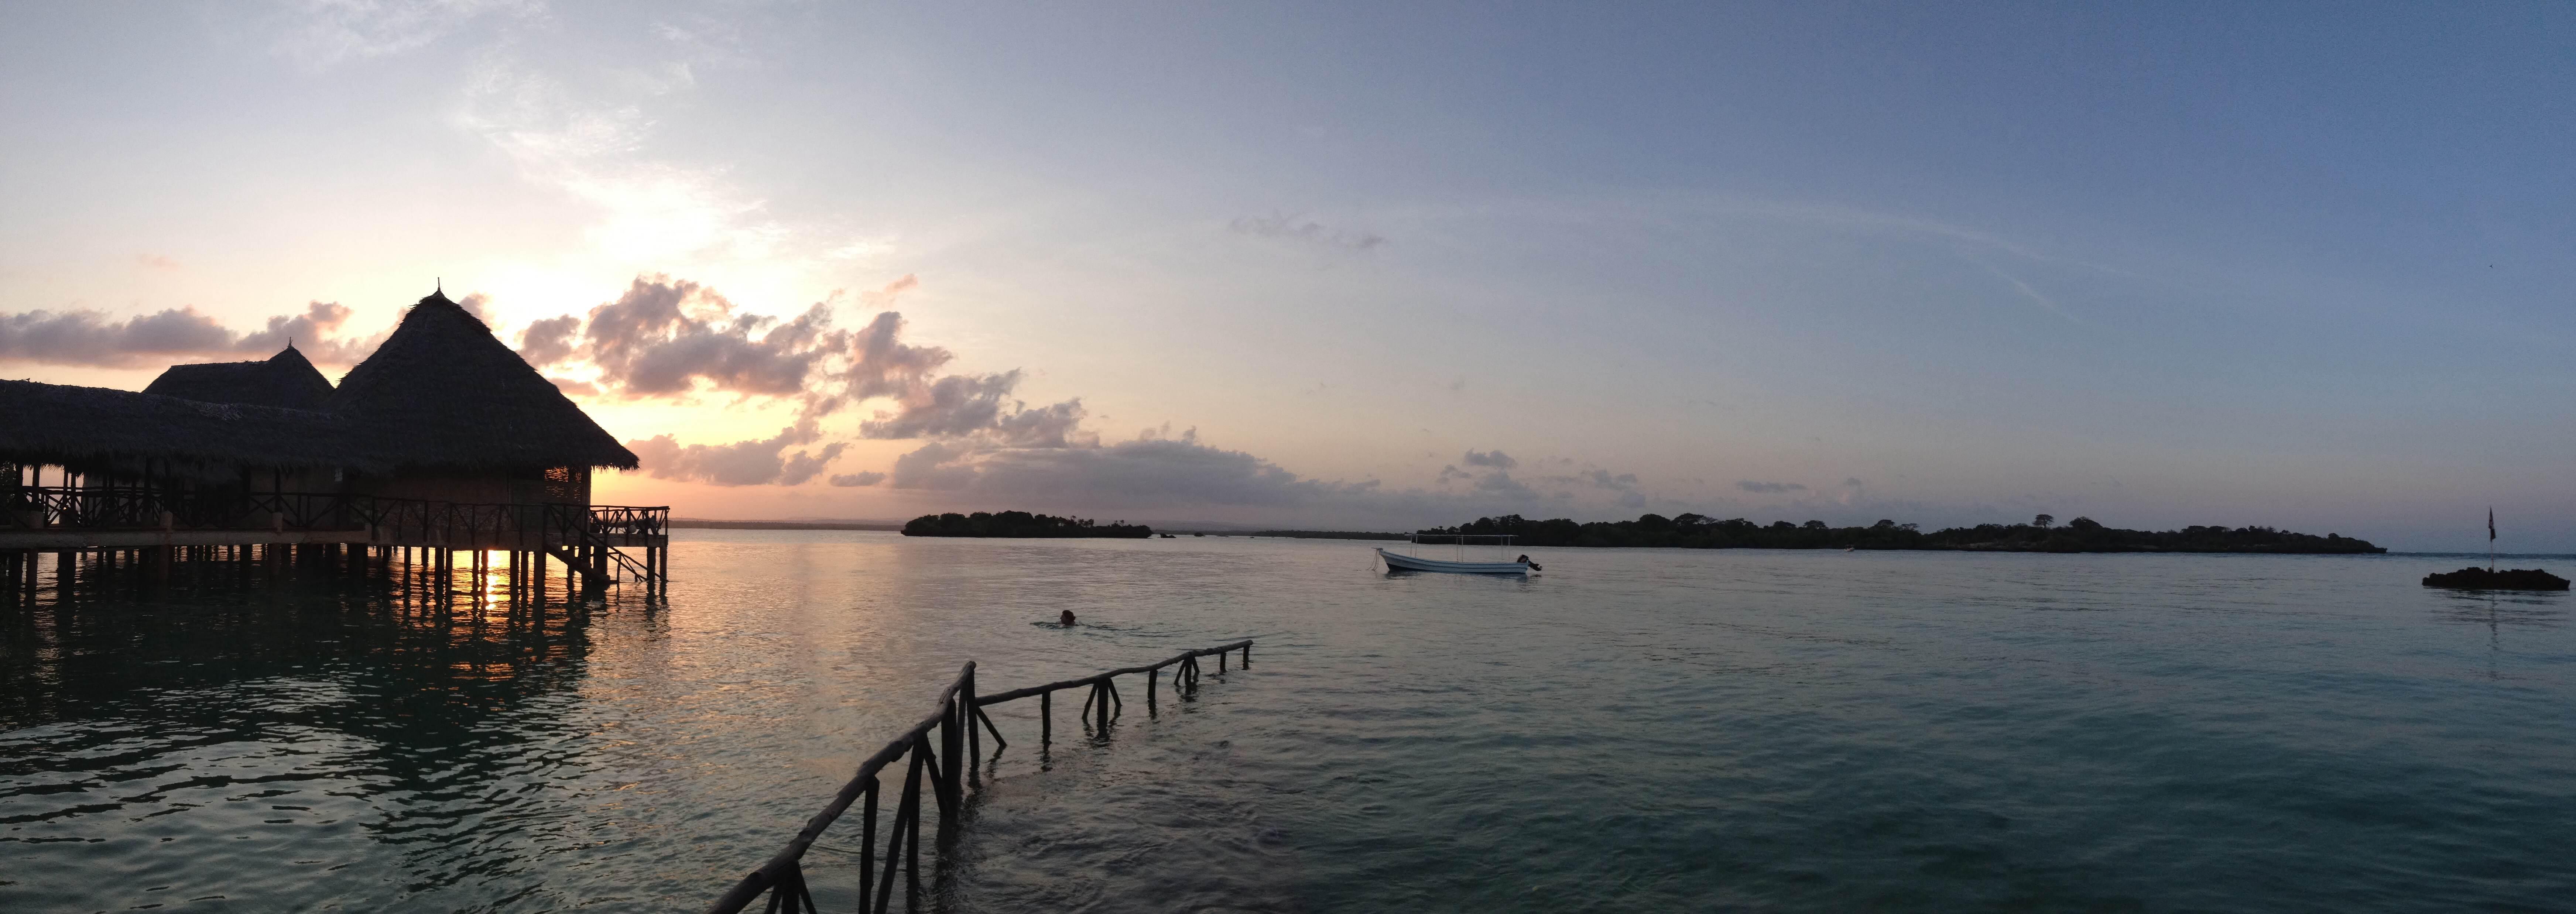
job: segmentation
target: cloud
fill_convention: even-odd
[[[854,399],[910,393],[921,386],[926,378],[953,359],[954,355],[944,348],[908,346],[899,340],[904,323],[900,312],[886,311],[875,316],[867,327],[858,332],[851,344],[854,359],[841,377],[846,395]],[[889,287],[911,288],[919,283],[908,274]]]
[[[749,440],[727,445],[679,445],[671,434],[627,442],[627,447],[638,455],[642,470],[654,478],[708,483],[721,486],[736,486],[774,484],[792,486],[808,482],[841,453],[847,444],[835,441],[816,451],[800,450],[788,455],[787,447],[813,444],[822,436],[811,421],[782,429],[780,434],[769,439]]]
[[[1511,477],[1508,472],[1497,470],[1484,475],[1477,480],[1474,489],[1479,492],[1514,499],[1534,499],[1540,497],[1538,493],[1525,484]]]
[[[659,264],[713,257],[753,262],[773,271],[786,265],[799,234],[769,216],[765,202],[733,184],[724,168],[681,165],[642,157],[654,121],[649,106],[695,85],[688,60],[635,62],[627,67],[566,71],[591,83],[574,87],[507,56],[521,46],[506,42],[483,54],[469,76],[459,124],[508,156],[524,180],[577,199],[597,211],[584,236],[601,253],[630,264]]]
[[[1639,489],[1639,478],[1633,473],[1612,474],[1609,470],[1597,468],[1578,474],[1577,478],[1591,483],[1595,488],[1617,492],[1616,503],[1623,508],[1642,509],[1647,503],[1647,498]]]
[[[1367,252],[1387,243],[1387,239],[1374,233],[1348,231],[1327,226],[1311,220],[1275,213],[1268,216],[1243,217],[1232,220],[1230,227],[1235,233],[1255,237],[1301,242],[1324,247],[1359,252]]]
[[[1488,452],[1481,452],[1470,449],[1463,457],[1461,461],[1471,466],[1479,466],[1505,470],[1517,467],[1520,462],[1498,449]]]
[[[829,477],[828,482],[833,487],[861,487],[874,486],[888,478],[888,473],[867,471],[853,474],[837,474]]]
[[[602,381],[630,397],[688,393],[702,380],[715,390],[778,396],[805,393],[808,375],[845,335],[828,332],[829,304],[820,302],[789,322],[737,311],[729,300],[694,282],[638,276],[617,300],[591,309],[581,353],[601,369]]]
[[[285,347],[290,339],[311,359],[328,364],[352,364],[372,351],[381,338],[345,341],[334,336],[350,315],[350,309],[332,302],[311,302],[302,313],[269,317],[262,329],[238,335],[192,308],[175,308],[118,321],[95,310],[37,311],[0,315],[0,360],[105,367],[139,367],[190,357],[268,356]]]
[[[142,253],[137,255],[137,264],[143,268],[165,271],[173,271],[179,269],[180,265],[176,260],[164,255],[149,253]]]
[[[953,438],[966,436],[992,428],[1004,415],[1003,399],[1017,386],[1021,374],[1015,370],[996,374],[978,375],[951,375],[937,379],[915,395],[906,397],[897,413],[879,413],[879,418],[861,423],[862,436],[875,439]]]
[[[1143,438],[1097,447],[1033,448],[980,448],[959,443],[932,442],[896,460],[893,487],[966,492],[1006,497],[1061,499],[1069,494],[1141,507],[1183,505],[1286,505],[1374,490],[1375,483],[1347,484],[1307,480],[1253,454],[1211,447],[1189,439]]]
[[[459,29],[477,17],[497,13],[532,15],[543,11],[544,5],[536,0],[286,0],[277,4],[272,20],[276,35],[271,46],[274,52],[312,70],[321,70],[345,62],[393,55],[423,47]]]
[[[952,491],[967,488],[977,480],[979,469],[971,464],[949,464],[972,456],[974,452],[966,446],[931,442],[914,451],[897,457],[891,476],[891,486],[901,489],[924,489],[936,491]]]
[[[1748,480],[1736,482],[1736,488],[1745,492],[1761,494],[1774,494],[1803,491],[1808,488],[1803,484],[1753,481]]]
[[[293,343],[311,360],[327,364],[353,364],[373,352],[386,334],[360,340],[336,339],[336,334],[352,313],[351,309],[333,302],[310,302],[303,314],[269,317],[264,328],[244,335],[234,346],[235,351],[251,354],[271,354]]]
[[[1626,473],[1613,475],[1607,469],[1595,469],[1578,475],[1578,478],[1592,482],[1596,487],[1623,491],[1635,488],[1639,484],[1638,476]]]
[[[862,292],[859,296],[861,302],[871,307],[886,308],[891,306],[900,295],[918,287],[920,283],[916,275],[908,273],[876,290]]]
[[[637,276],[617,299],[592,308],[586,316],[565,315],[531,322],[521,333],[519,352],[538,367],[585,361],[599,370],[599,389],[630,399],[684,396],[703,391],[797,400],[804,417],[828,415],[843,405],[878,397],[895,399],[897,410],[880,418],[887,431],[870,437],[940,437],[973,434],[1020,412],[1004,399],[1018,383],[1019,373],[935,377],[955,356],[943,347],[907,345],[901,338],[905,323],[900,312],[881,311],[857,332],[833,328],[838,293],[786,320],[745,311],[712,287],[651,273]],[[888,285],[896,290],[918,287],[918,280],[907,276]],[[1022,425],[1043,424],[1038,417],[1026,417]]]
[[[542,368],[567,359],[575,353],[579,344],[580,318],[566,315],[532,322],[522,332],[518,353],[534,367]]]

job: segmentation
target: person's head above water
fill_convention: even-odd
[[[1076,624],[1076,616],[1070,609],[1061,611],[1059,622],[1061,626],[1072,626]]]

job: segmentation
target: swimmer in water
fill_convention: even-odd
[[[1059,620],[1060,627],[1072,627],[1077,624],[1075,614],[1068,609],[1061,612]]]

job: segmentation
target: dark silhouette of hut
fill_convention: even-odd
[[[172,366],[142,392],[0,380],[0,571],[25,581],[29,550],[214,547],[323,548],[378,557],[427,548],[444,564],[455,551],[503,550],[561,558],[592,581],[612,580],[621,567],[651,581],[660,577],[668,509],[590,505],[592,471],[600,467],[635,469],[639,460],[461,306],[435,291],[412,307],[382,345],[334,386],[292,346],[263,361]],[[645,550],[640,564],[616,551],[632,546]]]
[[[346,374],[323,408],[356,423],[394,471],[361,480],[359,490],[382,496],[474,503],[589,503],[591,470],[600,467],[635,469],[638,459],[491,332],[481,320],[438,292],[420,300],[376,351]]]
[[[325,376],[291,345],[264,361],[178,365],[169,367],[142,392],[208,403],[253,405],[305,410],[319,410],[334,391]]]
[[[0,461],[17,466],[12,476],[22,487],[39,483],[28,476],[44,466],[61,468],[55,478],[67,485],[77,476],[101,485],[120,479],[173,482],[194,486],[245,481],[254,470],[263,483],[279,472],[301,479],[349,470],[364,472],[390,469],[362,442],[347,419],[318,411],[213,402],[132,391],[0,380]]]

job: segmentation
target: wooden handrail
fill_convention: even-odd
[[[1252,641],[1248,639],[1214,647],[1188,651],[1157,663],[1123,668],[1091,676],[982,696],[975,695],[975,662],[966,662],[955,680],[939,692],[935,709],[864,760],[823,810],[810,817],[788,844],[743,878],[705,910],[710,914],[737,914],[765,894],[772,894],[767,911],[804,912],[811,907],[800,860],[820,836],[858,801],[866,797],[865,831],[861,838],[861,913],[882,914],[889,906],[898,857],[909,852],[911,889],[919,889],[920,787],[926,775],[943,813],[942,830],[949,828],[964,800],[964,785],[958,774],[963,752],[977,736],[977,723],[992,732],[998,748],[1006,744],[982,707],[1087,684],[1095,686],[1101,724],[1107,726],[1110,703],[1116,701],[1113,677],[1138,673],[1157,675],[1161,669],[1179,664],[1173,683],[1177,694],[1197,683],[1197,657],[1223,655],[1240,649],[1248,665]],[[913,761],[892,825],[881,880],[875,870],[879,772],[908,755]],[[940,745],[934,749],[930,738],[939,729]]]
[[[1066,688],[1097,683],[1115,676],[1147,672],[1161,669],[1194,657],[1219,655],[1238,650],[1248,651],[1253,642],[1249,639],[1215,647],[1185,652],[1157,663],[1114,670],[1092,676],[1012,690],[978,698],[976,702],[978,708]]]

